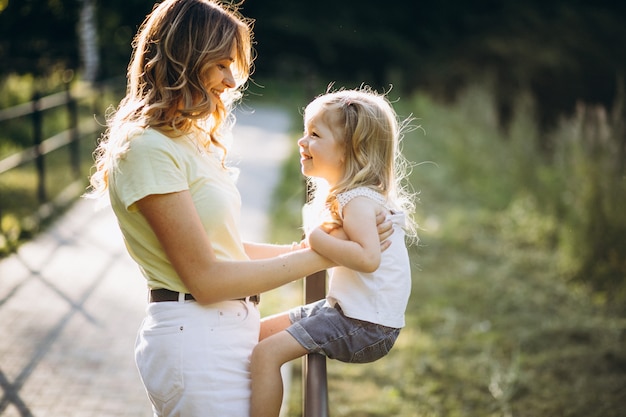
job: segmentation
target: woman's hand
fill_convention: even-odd
[[[381,252],[383,252],[391,246],[391,242],[387,240],[393,233],[393,227],[392,222],[386,219],[387,212],[381,210],[377,212],[376,217],[377,230],[379,235],[379,239],[381,243]]]

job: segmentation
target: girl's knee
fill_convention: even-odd
[[[262,368],[264,368],[270,365],[275,355],[272,354],[272,347],[268,340],[263,340],[256,345],[252,352],[251,357],[251,371],[254,372]]]
[[[305,354],[306,352],[292,336],[287,331],[282,331],[259,342],[253,350],[251,357],[251,368],[253,372],[260,369],[278,368],[289,361]]]

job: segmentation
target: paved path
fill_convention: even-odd
[[[20,248],[18,253],[0,262],[0,388],[0,416],[69,417],[105,417],[114,416],[151,417],[151,409],[139,379],[133,360],[133,348],[136,331],[142,319],[146,301],[144,280],[127,254],[110,207],[95,212],[93,201],[80,200],[46,232]],[[239,115],[234,134],[236,140],[232,153],[241,170],[239,183],[243,200],[244,239],[264,240],[270,194],[278,179],[281,161],[290,152],[287,132],[289,120],[283,113],[264,109],[253,112],[246,111]]]

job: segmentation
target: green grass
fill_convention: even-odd
[[[606,303],[606,297],[580,282],[565,279],[560,224],[549,208],[555,172],[534,157],[533,141],[538,137],[527,111],[519,114],[506,141],[498,131],[489,94],[476,87],[453,105],[444,105],[422,95],[400,100],[398,112],[405,116],[412,112],[425,131],[417,130],[405,137],[404,152],[416,164],[411,177],[412,186],[421,194],[416,216],[422,228],[419,246],[412,248],[413,288],[407,315],[407,324],[391,354],[374,364],[352,365],[328,360],[330,414],[334,417],[366,417],[383,416],[416,417],[444,416],[623,417],[626,400],[626,317]],[[302,186],[295,155],[284,166],[283,184],[277,191],[274,222],[277,236],[288,242],[294,238],[293,226],[298,225],[299,207],[296,202]],[[295,361],[289,416],[301,416],[300,361]],[[298,294],[288,300],[270,295],[267,313],[299,303]]]

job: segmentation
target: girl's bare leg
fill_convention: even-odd
[[[281,331],[261,340],[252,353],[251,364],[252,393],[251,398],[251,417],[278,417],[283,397],[283,383],[280,368],[284,363],[305,355],[307,351],[286,331]]]

